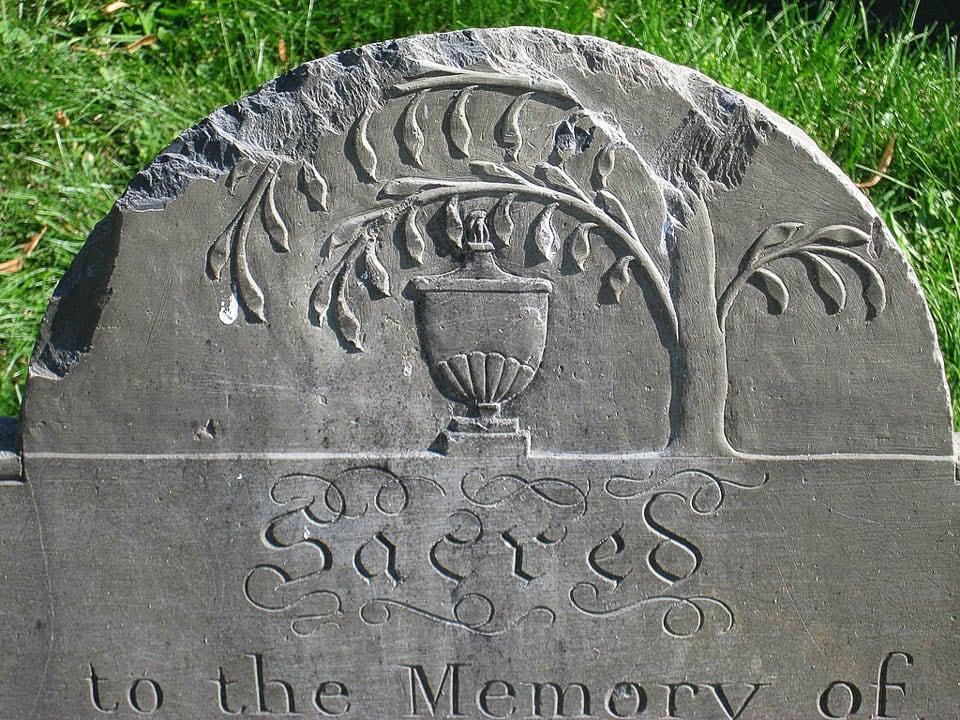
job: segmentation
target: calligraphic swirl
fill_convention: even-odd
[[[711,606],[719,610],[726,620],[726,625],[719,630],[719,634],[725,634],[731,630],[734,624],[733,612],[728,605],[719,599],[708,596],[657,595],[644,597],[637,600],[613,607],[591,606],[591,601],[597,602],[601,591],[591,582],[579,582],[570,590],[569,597],[572,606],[581,613],[594,617],[607,617],[619,615],[644,606],[661,603],[670,603],[661,620],[661,627],[666,634],[673,638],[686,639],[691,638],[702,630],[706,622],[706,614],[702,605]],[[680,616],[685,611],[692,613],[693,624],[686,622],[687,627],[681,627],[684,623]]]
[[[585,491],[573,482],[557,478],[547,477],[528,480],[518,475],[504,473],[487,479],[481,469],[473,469],[462,477],[460,490],[468,501],[480,507],[490,508],[495,507],[525,494],[529,494],[554,507],[577,510],[577,517],[583,517],[587,509],[587,498],[589,486]]]
[[[477,593],[463,595],[452,607],[452,617],[441,615],[415,605],[394,599],[381,597],[370,600],[360,608],[360,618],[366,625],[382,625],[391,619],[391,608],[402,609],[437,623],[482,636],[495,636],[502,635],[524,622],[535,617],[544,617],[548,626],[553,625],[556,619],[556,613],[548,607],[539,605],[532,608],[508,625],[498,629],[488,627],[495,617],[497,611],[492,601],[484,595]]]

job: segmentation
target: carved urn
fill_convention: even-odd
[[[534,378],[542,360],[546,339],[549,296],[553,285],[547,279],[523,277],[504,271],[496,261],[484,210],[475,210],[466,217],[461,267],[445,274],[415,278],[417,318],[421,344],[435,382],[444,395],[469,406],[469,416],[453,418],[448,429],[440,435],[444,449],[449,451],[453,445],[465,445],[491,451],[496,446],[528,446],[528,434],[519,427],[519,419],[501,416],[503,406],[525,389]]]

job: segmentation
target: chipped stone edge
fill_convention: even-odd
[[[20,483],[23,479],[23,467],[19,436],[19,424],[16,418],[0,416],[0,484],[11,483]]]

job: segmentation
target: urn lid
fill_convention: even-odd
[[[519,276],[503,270],[496,261],[494,254],[495,245],[489,240],[489,232],[486,222],[486,210],[479,209],[471,212],[466,218],[461,266],[450,272],[438,275],[417,277],[411,282],[419,292],[484,292],[507,293],[552,293],[553,285],[548,279]]]

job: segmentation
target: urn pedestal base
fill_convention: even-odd
[[[437,438],[437,450],[448,456],[467,457],[486,455],[503,457],[528,455],[530,448],[530,433],[525,429],[521,429],[517,418],[491,418],[454,416],[449,425]]]

